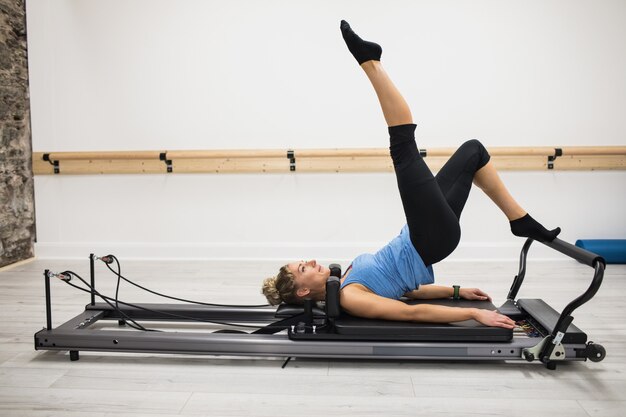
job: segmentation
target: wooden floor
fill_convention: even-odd
[[[82,352],[80,361],[70,362],[67,352],[34,351],[33,334],[45,325],[43,269],[59,271],[69,269],[87,277],[88,261],[37,260],[0,273],[0,416],[126,417],[195,415],[212,416],[432,416],[626,416],[626,325],[623,320],[626,304],[626,266],[608,266],[602,287],[595,298],[574,313],[575,323],[588,334],[590,339],[605,346],[608,355],[603,362],[561,363],[556,371],[549,371],[539,364],[488,362],[345,360],[293,359],[285,369],[280,369],[285,358],[248,358],[138,354],[112,354]],[[265,262],[126,262],[122,261],[122,274],[156,290],[201,300],[240,304],[264,302],[259,290],[261,279],[272,273],[277,264]],[[530,261],[526,280],[519,297],[542,298],[559,310],[587,287],[594,271],[577,263],[565,260],[552,263]],[[436,268],[437,283],[481,287],[493,296],[496,306],[504,300],[517,269],[515,262],[493,263],[445,263]],[[58,325],[79,313],[88,302],[88,296],[55,279],[52,283],[53,303],[53,326]],[[139,302],[162,302],[123,284],[120,299]],[[98,288],[105,293],[114,294],[114,276],[98,265]]]

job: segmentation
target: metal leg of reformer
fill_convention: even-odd
[[[47,268],[44,272],[45,289],[46,305],[46,330],[52,330],[51,309],[51,303],[50,282],[49,271]]]
[[[95,264],[94,266],[95,260],[95,256],[92,252],[89,257],[90,263],[90,271],[91,293],[91,305],[94,306],[95,304]]]

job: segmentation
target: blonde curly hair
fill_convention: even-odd
[[[263,281],[262,292],[265,296],[271,305],[277,305],[283,302],[290,304],[302,304],[303,300],[297,296],[296,291],[297,290],[294,275],[288,267],[288,264],[281,267],[277,276],[268,278]]]

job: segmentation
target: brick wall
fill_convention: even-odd
[[[34,193],[31,161],[31,142],[26,33],[25,8],[24,0],[0,0],[0,267],[28,258],[33,256],[33,244],[35,236]]]

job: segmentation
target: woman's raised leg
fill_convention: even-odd
[[[383,67],[380,61],[369,60],[360,65],[365,72],[375,90],[385,118],[387,126],[397,126],[413,123],[412,115],[409,107],[405,100]]]
[[[341,21],[342,35],[350,51],[368,77],[378,97],[391,137],[390,149],[398,181],[399,189],[414,245],[427,264],[435,263],[448,255],[456,246],[460,237],[458,220],[468,195],[472,181],[484,191],[504,213],[509,220],[513,234],[538,240],[551,241],[561,232],[559,228],[549,231],[531,217],[513,198],[500,179],[485,150],[479,157],[477,169],[467,175],[458,173],[467,170],[466,162],[461,162],[462,167],[458,169],[449,163],[438,173],[436,181],[421,157],[415,143],[413,132],[415,128],[409,106],[380,63],[382,48],[375,43],[363,40],[352,30],[347,22]],[[469,141],[461,147],[477,142],[484,151],[483,146],[477,141]],[[466,181],[459,181],[460,176],[468,177]]]
[[[385,71],[380,61],[382,50],[377,44],[363,40],[353,32],[348,23],[342,20],[341,31],[349,49],[370,80],[377,94],[390,134],[390,152],[393,162],[400,194],[412,242],[426,265],[430,265],[439,261],[446,257],[455,249],[460,239],[460,228],[457,218],[444,197],[433,175],[419,154],[414,134],[415,127],[410,110],[406,102]]]
[[[341,27],[342,35],[349,49],[361,67],[365,72],[374,88],[377,95],[388,127],[409,124],[413,123],[411,112],[408,105],[399,91],[393,83],[381,64],[380,59],[382,52],[382,48],[378,45],[372,42],[365,41],[358,36],[350,27],[346,21],[341,21]]]

